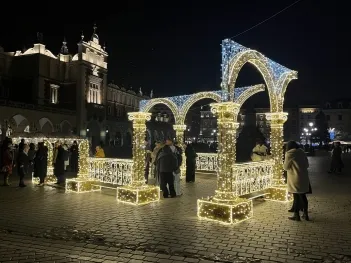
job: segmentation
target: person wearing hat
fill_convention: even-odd
[[[254,161],[263,161],[267,155],[268,148],[265,146],[262,139],[257,139],[256,142],[256,146],[253,148],[251,156],[251,160]]]

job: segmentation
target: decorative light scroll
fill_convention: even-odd
[[[132,173],[133,161],[130,159],[105,158],[88,158],[89,166],[89,175],[90,179],[99,182],[111,184],[116,185],[126,185],[131,184],[132,180]]]
[[[236,196],[241,196],[265,190],[273,185],[273,172],[274,160],[264,160],[266,161],[254,162],[250,162],[235,164],[233,166],[233,189]]]
[[[197,153],[196,164],[196,169],[197,171],[216,172],[218,169],[218,154],[214,153]]]

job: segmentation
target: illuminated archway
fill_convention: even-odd
[[[159,104],[162,104],[168,107],[174,115],[175,123],[177,123],[178,119],[178,109],[177,105],[173,101],[168,98],[157,98],[149,100],[144,100],[140,101],[139,107],[139,111],[142,112],[148,112],[155,106]]]
[[[231,100],[233,100],[233,95],[235,90],[235,86],[239,73],[244,65],[248,63],[252,64],[261,74],[266,84],[269,96],[271,112],[279,112],[283,111],[283,106],[284,96],[287,86],[292,79],[297,79],[297,72],[289,69],[281,65],[266,57],[260,52],[245,47],[231,40],[227,39],[222,42],[222,71],[223,75],[222,80],[222,88],[228,92]]]
[[[176,124],[182,125],[184,124],[186,116],[188,112],[192,105],[193,105],[197,102],[203,99],[211,99],[215,101],[216,102],[220,102],[223,100],[222,91],[216,91],[218,92],[211,91],[209,92],[202,92],[196,93],[192,95],[187,96],[183,96],[186,98],[179,110],[179,116],[178,123]]]

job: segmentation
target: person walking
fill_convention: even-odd
[[[289,141],[287,144],[284,164],[284,168],[287,172],[287,180],[288,192],[293,194],[293,203],[294,215],[288,218],[291,220],[300,221],[300,211],[303,210],[303,218],[307,221],[309,221],[308,208],[308,201],[305,193],[311,193],[311,187],[309,178],[308,173],[309,164],[308,159],[303,149],[300,148],[298,144],[294,141]]]

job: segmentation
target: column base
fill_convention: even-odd
[[[67,179],[66,182],[65,189],[67,193],[71,192],[78,193],[83,193],[90,192],[101,191],[101,186],[97,185],[96,186],[96,182],[90,180],[84,179]]]
[[[51,167],[47,169],[47,175],[45,179],[45,184],[50,185],[52,185],[56,183],[57,181],[57,179],[55,175],[54,174],[54,169],[55,168]],[[38,177],[34,177],[32,174],[32,183],[35,184],[39,184],[40,180]]]
[[[292,201],[292,197],[289,193],[287,189],[287,185],[276,185],[266,189],[266,193],[265,198],[266,200],[282,202],[288,202]]]
[[[244,221],[251,218],[253,215],[253,208],[252,201],[247,199],[240,198],[236,198],[231,201],[227,201],[223,202],[210,198],[208,199],[198,199],[197,206],[198,204],[198,209],[197,214],[200,219],[210,220],[225,224],[236,224]]]
[[[141,186],[130,185],[128,186],[117,187],[117,201],[120,202],[136,205],[144,205],[149,203],[156,202],[160,200],[160,188],[156,186],[151,186],[149,185]]]

